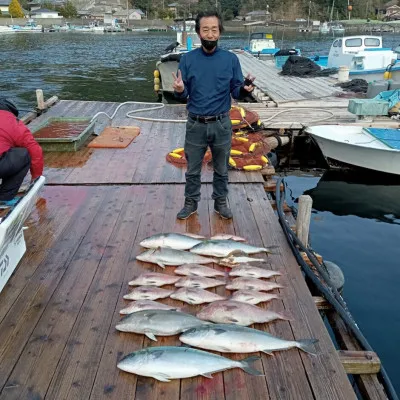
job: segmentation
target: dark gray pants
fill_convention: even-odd
[[[12,148],[0,156],[0,177],[2,180],[0,187],[0,201],[12,200],[17,193],[30,167],[30,156],[28,150],[25,148]]]
[[[201,189],[201,170],[203,158],[209,146],[212,153],[212,159],[214,172],[213,177],[213,188],[212,199],[222,198],[226,198],[228,194],[228,165],[231,147],[232,127],[229,114],[219,120],[207,123],[203,123],[189,117],[186,127],[186,135],[184,148],[187,161],[186,183],[185,190],[185,197],[190,198],[198,202],[201,197],[200,193]]]

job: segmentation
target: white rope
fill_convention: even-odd
[[[309,121],[308,124],[319,122],[322,122],[330,119],[336,115],[332,112],[328,110],[319,108],[300,108],[298,109],[286,109],[276,113],[271,117],[267,119],[262,121],[264,123],[270,121],[274,119],[281,114],[285,113],[286,112],[298,112],[304,110],[323,111],[321,112],[329,113],[328,117],[321,118],[314,120]],[[299,124],[299,123],[304,126],[306,125],[298,121],[281,121],[279,122],[273,122],[272,124],[268,124],[268,126],[279,123],[292,124]]]

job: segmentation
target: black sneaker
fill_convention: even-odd
[[[214,211],[220,215],[223,219],[232,219],[233,215],[228,205],[227,204],[226,198],[218,198],[220,199],[215,199],[214,206]]]
[[[194,200],[190,198],[185,198],[185,200],[184,207],[178,212],[177,217],[179,219],[183,220],[188,218],[197,211],[197,202]]]

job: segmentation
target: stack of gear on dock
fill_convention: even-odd
[[[241,107],[233,106],[230,111],[230,116],[233,130],[231,154],[229,160],[229,166],[234,169],[248,171],[260,170],[268,165],[268,158],[265,156],[270,152],[271,148],[267,142],[261,130],[262,126],[261,122],[257,113]],[[186,161],[184,152],[184,148],[177,148],[167,154],[166,158],[168,162],[180,167],[186,166]],[[211,153],[208,149],[202,162],[206,164],[211,161]]]

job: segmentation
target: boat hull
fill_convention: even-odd
[[[346,142],[344,137],[340,138],[340,126],[337,132],[339,137],[335,140],[322,136],[316,132],[315,128],[322,128],[320,127],[313,127],[306,130],[316,142],[329,165],[329,159],[355,166],[385,173],[391,174],[400,175],[400,151],[395,150],[357,145]],[[369,138],[365,135],[360,134],[360,143],[366,142],[366,140],[373,141],[373,137]],[[360,127],[351,127],[357,129]]]

